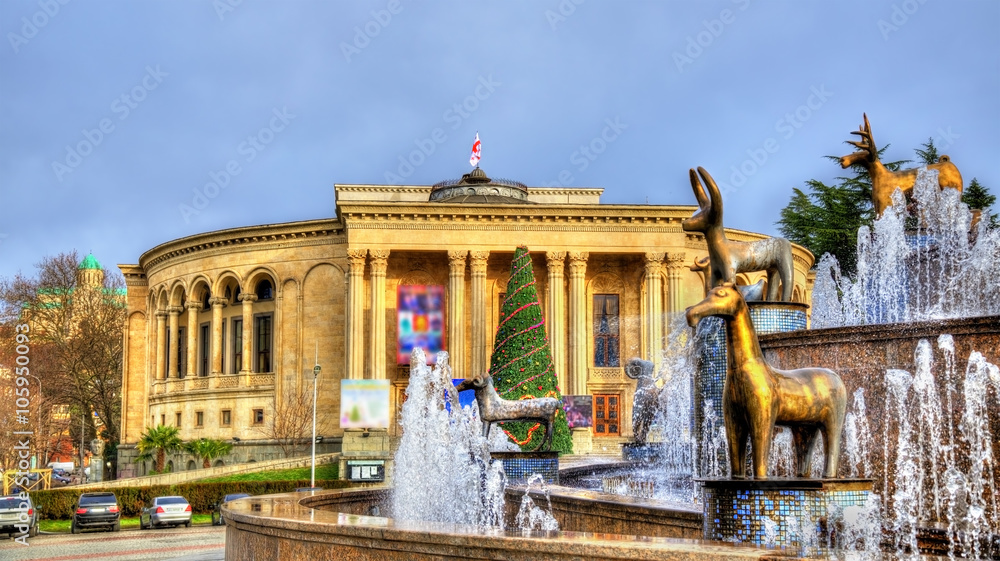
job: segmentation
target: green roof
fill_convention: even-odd
[[[83,270],[104,270],[100,265],[96,259],[92,254],[88,254],[83,261],[79,264],[78,269]]]

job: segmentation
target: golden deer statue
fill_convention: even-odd
[[[690,181],[700,209],[682,223],[683,230],[704,233],[709,253],[709,287],[715,287],[725,282],[735,282],[735,274],[766,270],[768,275],[767,290],[767,300],[774,301],[778,299],[779,278],[781,283],[781,301],[791,302],[794,272],[790,242],[782,238],[769,238],[752,242],[728,241],[723,225],[723,206],[721,194],[715,180],[700,166],[697,173],[690,169]],[[698,173],[704,179],[705,187],[700,184]]]
[[[726,283],[713,289],[703,301],[687,309],[686,318],[689,325],[694,328],[703,317],[716,316],[725,319],[730,367],[723,388],[723,415],[728,443],[732,478],[745,478],[747,436],[751,441],[754,479],[767,479],[767,462],[776,425],[789,427],[792,431],[798,477],[809,477],[813,446],[819,434],[823,435],[825,457],[824,478],[836,478],[840,452],[840,441],[846,413],[846,389],[840,377],[832,370],[821,368],[806,368],[785,371],[774,368],[765,361],[744,299],[733,283]]]
[[[845,168],[858,164],[863,165],[868,171],[872,185],[872,199],[876,217],[880,217],[886,208],[892,206],[892,194],[898,187],[906,197],[912,192],[917,178],[918,168],[902,170],[894,172],[885,167],[879,160],[878,151],[873,139],[870,124],[865,113],[863,114],[864,122],[853,134],[862,137],[857,141],[850,140],[846,142],[857,147],[859,151],[839,158],[840,165]],[[927,170],[938,170],[938,183],[941,189],[953,188],[961,192],[963,188],[963,182],[960,172],[947,155],[941,155],[937,163],[926,165]]]

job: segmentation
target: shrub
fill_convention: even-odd
[[[299,487],[309,487],[309,480],[297,480],[295,481],[253,481],[200,483],[196,482],[173,485],[161,485],[138,487],[115,487],[91,489],[84,491],[67,488],[38,491],[31,494],[41,519],[71,519],[75,504],[82,492],[113,492],[117,497],[122,517],[138,516],[142,508],[157,496],[176,495],[182,496],[188,500],[194,513],[208,514],[225,495],[233,493],[247,493],[253,495],[260,495],[290,492]],[[350,487],[350,483],[342,480],[317,480],[315,485],[328,489],[333,489]]]

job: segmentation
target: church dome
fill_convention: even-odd
[[[78,266],[78,270],[104,270],[92,254],[88,254],[84,259]]]

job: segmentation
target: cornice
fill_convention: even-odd
[[[144,270],[138,264],[119,264],[118,267],[122,274],[125,280],[126,286],[132,286],[141,287],[148,286],[148,280]]]
[[[138,267],[150,275],[169,262],[183,262],[193,259],[212,256],[236,249],[271,249],[292,246],[302,246],[337,243],[346,241],[343,225],[337,219],[320,219],[315,220],[242,227],[203,233],[173,240],[152,248],[141,255]]]

